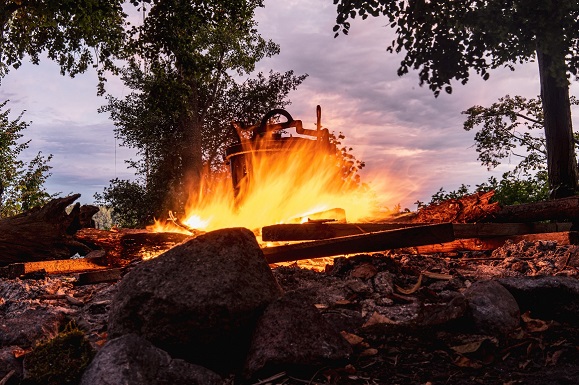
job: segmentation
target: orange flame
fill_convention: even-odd
[[[230,177],[213,178],[201,188],[201,192],[186,210],[188,214],[182,222],[190,228],[207,231],[229,227],[245,227],[251,229],[258,229],[267,225],[293,222],[297,220],[307,221],[308,215],[336,208],[345,209],[348,221],[358,221],[364,218],[375,216],[378,208],[374,193],[369,188],[356,185],[342,175],[343,159],[335,155],[335,151],[329,153],[318,148],[314,145],[316,141],[303,138],[289,138],[284,143],[273,148],[266,142],[246,142],[237,156],[245,156],[246,172],[238,187],[236,198]]]

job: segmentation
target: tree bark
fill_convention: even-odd
[[[574,148],[569,93],[569,87],[567,79],[561,79],[553,74],[555,68],[565,66],[564,57],[556,57],[538,49],[537,54],[541,86],[541,93],[544,116],[545,133],[547,153],[548,180],[551,191],[549,196],[553,199],[566,197],[574,195],[577,190],[577,166]]]

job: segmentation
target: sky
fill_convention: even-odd
[[[288,96],[293,103],[285,109],[296,119],[301,119],[306,127],[316,122],[315,105],[322,105],[322,126],[346,136],[344,143],[353,149],[352,153],[367,164],[362,173],[362,180],[382,191],[387,191],[388,201],[383,203],[390,208],[398,204],[415,211],[417,200],[428,202],[441,186],[447,191],[455,190],[463,183],[474,187],[493,176],[498,178],[513,165],[505,164],[490,172],[477,161],[477,154],[473,146],[474,133],[461,129],[465,116],[460,113],[473,105],[488,106],[507,94],[535,98],[540,92],[537,64],[533,62],[517,66],[515,71],[500,69],[492,71],[489,81],[483,81],[474,73],[467,85],[456,84],[451,95],[441,93],[437,99],[427,87],[420,87],[417,71],[398,78],[396,71],[403,56],[385,51],[394,35],[384,18],[355,19],[349,34],[334,38],[335,8],[331,0],[265,0],[265,7],[256,12],[259,33],[281,45],[281,55],[259,61],[256,70],[265,72],[294,70],[296,74],[309,74],[302,85]],[[95,191],[101,193],[113,178],[134,179],[132,171],[126,168],[125,160],[135,156],[132,150],[119,146],[120,142],[114,138],[114,126],[107,115],[97,113],[98,108],[107,103],[103,97],[97,97],[96,73],[90,72],[72,78],[61,76],[57,65],[46,59],[39,66],[28,63],[8,74],[0,84],[0,100],[8,99],[13,118],[26,109],[23,120],[33,122],[23,134],[31,141],[27,155],[31,158],[39,151],[52,155],[52,175],[45,184],[49,193],[81,193],[80,203],[92,203]],[[117,97],[122,97],[130,92],[118,79],[109,78],[106,91]],[[572,94],[579,94],[577,85],[572,85]]]

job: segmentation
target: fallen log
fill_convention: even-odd
[[[266,248],[262,249],[268,264],[339,255],[381,251],[419,245],[435,244],[452,241],[454,237],[452,223],[426,225],[394,230],[381,231],[365,234],[341,237]]]
[[[472,223],[481,221],[492,216],[501,209],[498,203],[491,203],[490,200],[494,195],[494,191],[480,192],[454,199],[449,199],[439,203],[429,205],[420,209],[415,216],[408,219],[414,223],[444,223],[448,222],[457,223]]]
[[[104,249],[107,261],[110,266],[123,266],[134,260],[147,259],[155,257],[191,237],[191,235],[179,233],[167,232],[153,232],[143,229],[124,229],[111,231],[85,228],[76,232],[74,238],[96,249]]]
[[[546,201],[516,205],[506,206],[501,209],[492,215],[484,219],[485,221],[500,222],[532,222],[550,220],[563,221],[561,220],[579,221],[579,196],[569,197]]]
[[[66,213],[66,208],[79,198],[81,194],[76,194],[68,197],[54,199],[42,207],[37,207],[16,216],[0,219],[0,266],[22,262],[63,259],[69,258],[77,253],[85,256],[91,249],[71,236],[74,232],[87,223],[86,217],[94,210],[94,206],[81,206],[77,202],[69,214]]]
[[[326,239],[361,234],[379,231],[392,230],[420,226],[424,224],[410,223],[326,223],[281,224],[262,227],[262,239],[269,242],[280,241],[298,241]],[[571,230],[572,223],[468,223],[466,224],[453,224],[455,238],[478,238],[555,232]]]
[[[403,248],[395,250],[398,253],[423,254],[427,254],[448,253],[464,251],[489,251],[494,250],[502,246],[508,241],[515,243],[523,241],[528,241],[532,242],[539,241],[546,241],[557,242],[557,245],[575,245],[579,244],[579,232],[571,231],[565,232],[543,233],[487,238],[476,238],[458,239],[453,241],[440,244],[424,245]]]

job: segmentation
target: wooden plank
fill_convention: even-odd
[[[60,260],[41,261],[18,263],[12,264],[1,269],[0,276],[6,278],[13,278],[39,271],[43,271],[47,274],[62,274],[85,271],[98,270],[106,269],[106,259],[103,257],[93,257],[91,258],[83,258]]]
[[[508,236],[512,236],[529,234],[550,233],[571,231],[572,223],[534,223],[487,223],[465,224],[453,224],[454,231],[456,239],[465,238],[482,238]]]
[[[370,252],[375,252],[404,247],[447,242],[454,240],[453,227],[449,222],[444,224],[426,225],[394,230],[381,231],[365,234],[334,238],[266,248],[262,249],[268,263],[274,263],[347,254]]]
[[[579,232],[572,231],[570,232],[565,232],[543,233],[501,237],[487,238],[480,238],[458,239],[454,241],[439,244],[423,245],[396,250],[399,252],[408,252],[416,254],[428,254],[445,253],[463,251],[484,251],[497,249],[505,244],[509,240],[513,242],[528,241],[553,241],[560,245],[574,245],[579,244]]]
[[[281,224],[262,227],[262,240],[267,241],[293,241],[326,239],[389,230],[420,226],[425,224],[397,223],[305,223],[301,224]],[[467,224],[453,224],[455,238],[478,238],[555,232],[570,231],[572,224],[568,223],[471,223]]]
[[[263,241],[288,241],[317,240],[348,236],[388,230],[393,230],[411,227],[424,226],[424,224],[400,223],[306,223],[301,224],[282,224],[266,226],[262,228],[262,237]]]

